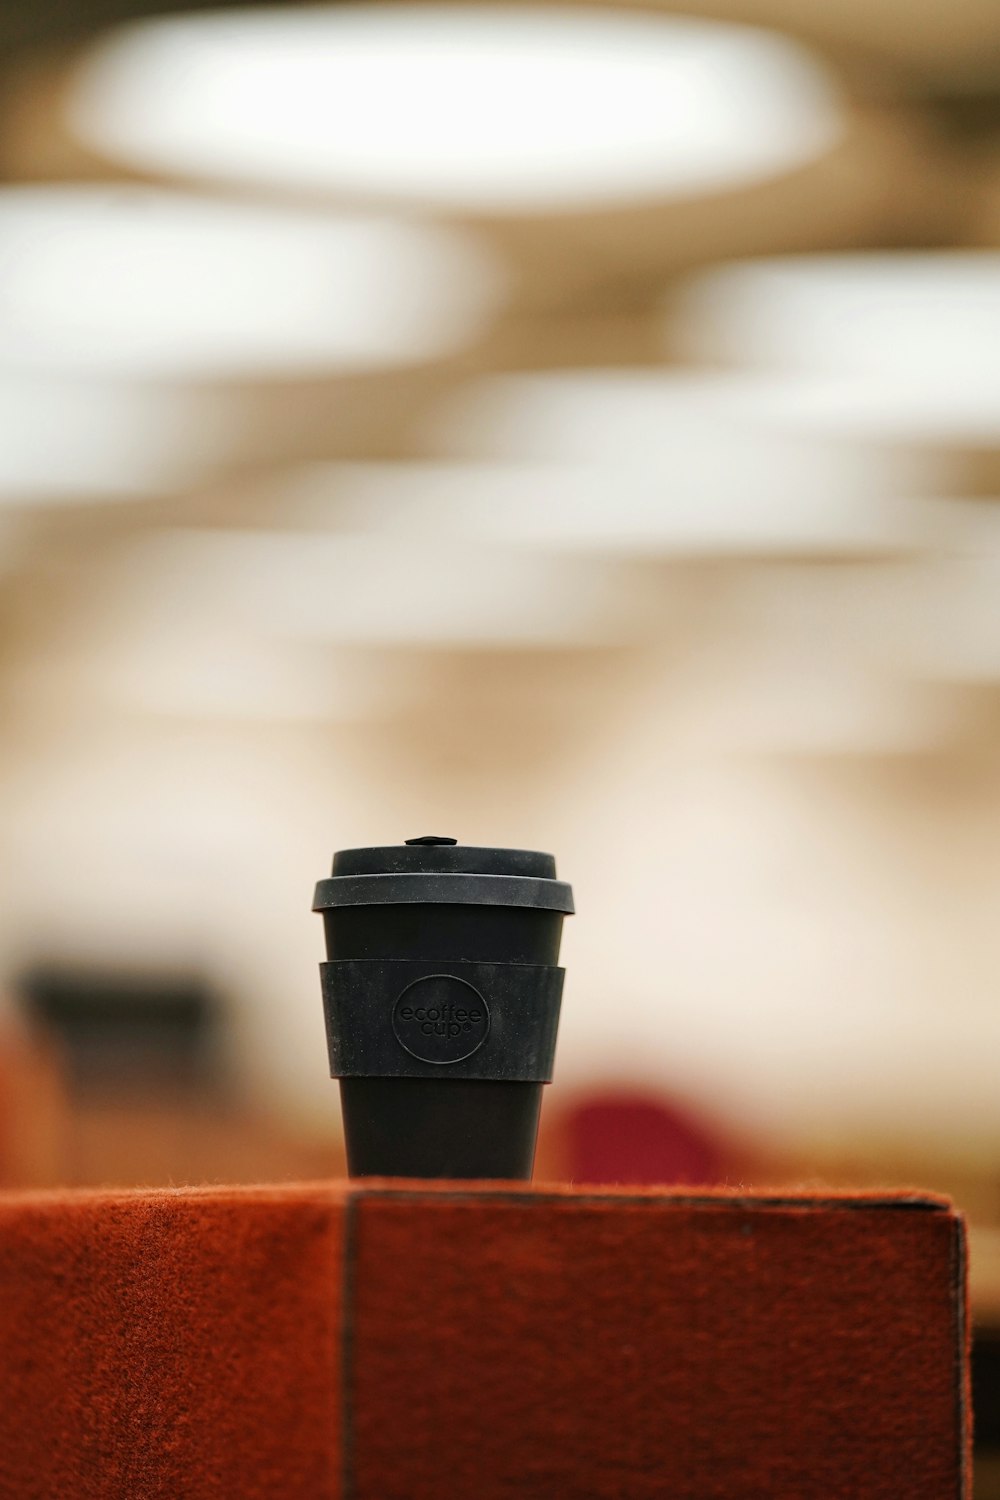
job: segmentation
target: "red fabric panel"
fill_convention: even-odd
[[[677,1186],[712,1185],[725,1181],[729,1156],[719,1139],[692,1112],[669,1100],[643,1096],[633,1091],[602,1091],[580,1098],[564,1112],[561,1125],[566,1157],[566,1176],[572,1181],[594,1184],[669,1184]]]
[[[0,1199],[0,1498],[9,1500],[443,1500],[687,1497],[943,1500],[961,1495],[966,1464],[962,1223],[941,1201],[743,1198],[731,1196],[374,1183],[370,1186],[22,1196]]]
[[[671,1198],[481,1196],[457,1193],[428,1198],[422,1212],[411,1197],[366,1197],[352,1208],[356,1269],[350,1470],[357,1500],[439,1500],[443,1496],[531,1496],[755,1500],[938,1500],[963,1495],[964,1423],[961,1386],[962,1239],[955,1217],[934,1204],[916,1207],[808,1203],[768,1206],[722,1195],[695,1203]]]
[[[137,1194],[88,1194],[0,1200],[0,1495],[10,1500],[244,1500],[335,1496],[339,1486],[339,1340],[343,1218],[338,1194],[223,1190]]]

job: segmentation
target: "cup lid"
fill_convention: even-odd
[[[421,903],[493,905],[534,908],[570,914],[574,911],[571,886],[556,879],[555,857],[539,851],[461,845],[455,839],[428,835],[395,845],[340,850],[334,856],[331,877],[317,883],[313,911],[342,906]]]

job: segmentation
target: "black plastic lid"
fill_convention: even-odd
[[[536,851],[459,845],[456,840],[433,836],[427,836],[398,845],[341,850],[334,855],[332,877],[411,872],[522,876],[554,880],[556,875],[555,859],[552,855]]]
[[[342,906],[421,903],[493,905],[534,908],[570,914],[574,911],[571,886],[556,879],[555,857],[538,851],[458,845],[456,840],[427,836],[398,845],[342,850],[335,853],[331,877],[320,881],[316,888],[313,911]]]

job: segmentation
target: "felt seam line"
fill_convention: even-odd
[[[966,1271],[967,1267],[967,1241],[963,1223],[959,1222],[955,1225],[952,1273],[958,1332],[956,1367],[955,1371],[957,1440],[960,1455],[957,1492],[958,1500],[968,1500],[972,1494],[971,1471],[972,1429],[973,1414],[970,1405],[970,1392],[968,1378],[969,1333]]]
[[[348,1194],[345,1204],[342,1279],[341,1388],[341,1445],[342,1449],[341,1490],[342,1500],[354,1500],[355,1494],[354,1367],[358,1197],[354,1194]]]

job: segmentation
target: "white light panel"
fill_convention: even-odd
[[[168,606],[163,617],[152,611],[120,610],[95,631],[92,611],[84,607],[72,630],[42,657],[36,656],[19,671],[8,672],[8,691],[20,714],[48,713],[55,706],[77,705],[85,711],[211,722],[349,723],[387,716],[406,699],[405,689],[380,660],[344,658],[330,649],[274,639],[248,628],[235,629]]]
[[[222,12],[144,22],[120,30],[94,52],[78,77],[69,113],[82,139],[112,158],[176,175],[423,203],[480,213],[535,212],[697,194],[751,183],[792,169],[824,152],[840,135],[842,116],[825,70],[793,43],[769,32],[673,17],[536,7],[344,4]]]
[[[925,456],[917,463],[879,441],[877,432],[848,441],[844,432],[830,430],[828,390],[842,391],[825,381],[819,397],[810,381],[754,371],[732,373],[677,367],[669,369],[598,368],[487,377],[470,384],[440,407],[423,434],[426,452],[459,457],[576,462],[724,476],[729,484],[754,484],[754,468],[760,465],[771,479],[804,452],[812,463],[829,464],[851,484],[863,483],[865,488],[909,488],[938,472]]]
[[[473,339],[488,324],[500,290],[493,262],[455,233],[372,215],[292,210],[135,187],[8,187],[0,192],[0,369],[36,369],[182,379],[349,373],[408,365],[451,353]]]
[[[238,430],[235,413],[223,394],[145,387],[121,382],[91,381],[30,372],[18,374],[0,371],[0,505],[24,507],[126,500],[187,487],[206,477],[230,452]]]
[[[784,397],[789,409],[825,422],[922,437],[994,439],[1000,432],[1000,251],[917,252],[796,257],[750,262],[700,274],[670,304],[664,328],[668,344],[693,358],[796,376]]]
[[[649,627],[659,605],[655,589],[641,587],[628,570],[599,560],[548,558],[513,549],[438,538],[339,535],[310,532],[175,530],[145,536],[120,558],[116,577],[109,581],[121,609],[134,611],[136,619],[157,619],[165,630],[174,622],[201,618],[212,628],[244,629],[275,640],[324,642],[342,645],[473,648],[600,645],[628,641]]]
[[[738,467],[748,452],[727,450],[727,468],[692,463],[690,450],[677,454],[674,466],[625,466],[543,463],[410,463],[317,465],[283,479],[277,487],[276,510],[286,525],[314,526],[403,537],[493,541],[544,552],[654,558],[775,555],[812,556],[891,553],[927,543],[929,507],[882,489],[877,465],[869,470],[850,453],[829,455],[809,445],[750,455],[748,469]]]
[[[935,466],[876,439],[834,430],[797,407],[793,380],[674,370],[593,369],[491,377],[473,383],[438,410],[425,435],[425,450],[470,463],[470,499],[454,501],[455,510],[476,514],[475,491],[491,484],[497,498],[478,505],[485,524],[495,532],[624,550],[835,552],[925,545],[937,524],[922,496],[943,481]]]

